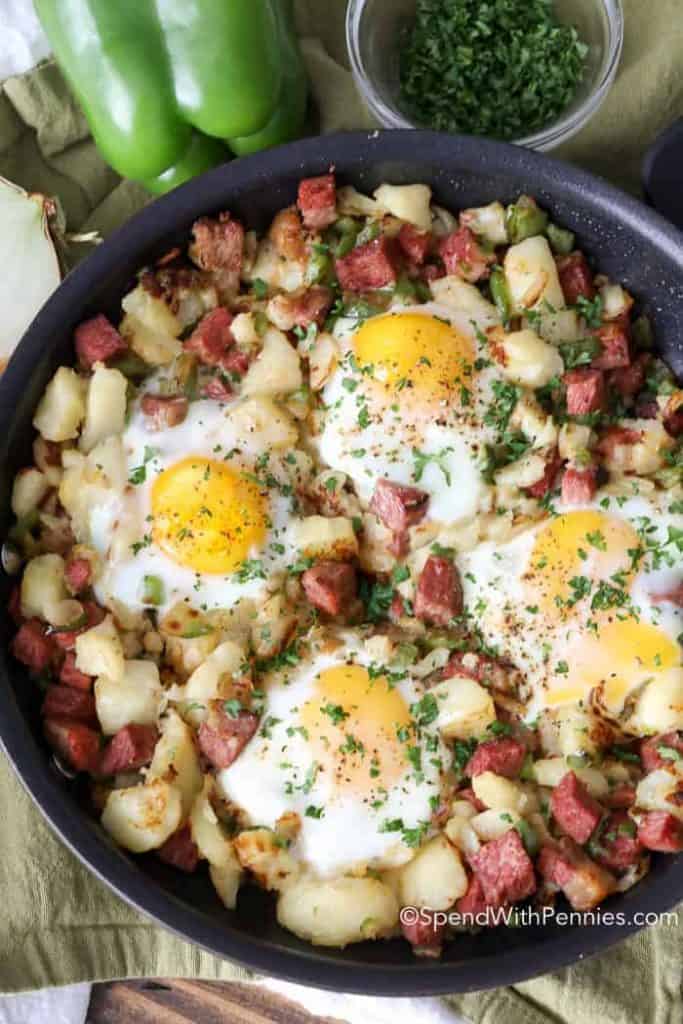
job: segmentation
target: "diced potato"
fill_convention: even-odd
[[[449,841],[463,853],[468,857],[478,852],[480,845],[480,841],[469,820],[458,814],[454,814],[446,823],[444,827],[444,833]],[[476,813],[472,807],[473,814]]]
[[[440,669],[444,668],[450,658],[451,651],[445,647],[436,647],[423,658],[411,666],[411,675],[416,678],[421,679],[425,678]]]
[[[641,476],[646,476],[656,472],[665,465],[665,454],[675,443],[659,420],[629,420],[619,424],[627,429],[641,433],[641,441],[612,445],[603,457],[606,468],[612,473],[618,474],[631,473]]]
[[[387,211],[376,201],[364,195],[351,186],[343,186],[337,190],[337,211],[340,216],[360,216],[380,219]]]
[[[242,395],[264,394],[268,395],[283,394],[302,388],[303,380],[299,355],[283,333],[272,326],[264,333],[262,352],[251,365],[242,383]]]
[[[500,487],[507,487],[527,488],[538,482],[544,476],[546,468],[546,459],[539,453],[530,450],[517,460],[496,471],[495,476],[496,484]]]
[[[683,667],[674,667],[658,672],[657,677],[644,688],[637,702],[633,716],[629,721],[629,727],[637,729],[640,734],[655,733],[683,729]]]
[[[485,299],[480,291],[475,285],[468,283],[456,276],[446,276],[430,282],[430,289],[435,300],[469,316],[474,319],[480,329],[485,331],[489,327],[501,325],[501,316],[495,305]]]
[[[339,353],[337,342],[331,334],[324,332],[317,336],[309,352],[309,379],[311,388],[315,391],[320,390],[328,380],[338,365]]]
[[[162,298],[153,294],[142,286],[138,286],[124,297],[121,304],[125,313],[135,317],[152,330],[177,338],[181,332],[181,325],[172,311]]]
[[[422,231],[429,231],[431,227],[431,213],[430,209],[431,195],[431,190],[427,185],[418,184],[399,186],[384,184],[375,190],[374,196],[379,205],[401,220],[409,222]]]
[[[100,487],[109,487],[119,493],[123,491],[127,483],[127,466],[121,436],[110,436],[96,445],[89,453],[86,464],[86,474],[88,482],[95,484]]]
[[[517,403],[510,419],[511,428],[520,430],[531,442],[534,449],[548,448],[556,443],[558,435],[557,428],[553,420],[530,395],[523,395]]]
[[[560,429],[558,441],[559,454],[563,458],[575,463],[581,463],[594,445],[596,436],[590,426],[567,422]]]
[[[496,347],[502,349],[501,372],[509,380],[525,387],[534,389],[544,386],[554,377],[561,376],[564,371],[564,363],[558,350],[543,340],[531,328],[502,335],[501,341],[497,341]]]
[[[500,809],[489,809],[476,815],[471,820],[470,825],[481,841],[486,842],[496,839],[515,826],[517,822],[521,820],[521,816],[515,808],[502,808]]]
[[[322,516],[311,516],[293,523],[290,529],[290,538],[292,543],[305,557],[322,558],[342,561],[358,555],[358,540],[351,520],[344,517],[327,518]]]
[[[431,691],[439,707],[439,714],[437,720],[437,727],[446,738],[466,739],[482,735],[490,724],[496,720],[496,712],[491,695],[486,689],[473,679],[462,676],[454,676],[436,685]]]
[[[533,762],[533,775],[534,779],[539,785],[550,788],[554,788],[562,779],[569,769],[567,764],[563,757],[552,757],[539,759]]]
[[[193,671],[186,683],[183,695],[184,701],[182,711],[183,717],[193,725],[197,726],[208,716],[208,701],[216,699],[230,700],[234,695],[233,677],[239,675],[245,659],[243,648],[231,641],[226,641],[216,646],[208,655]]]
[[[298,438],[298,430],[290,414],[266,395],[260,395],[241,401],[229,416],[236,430],[236,435],[245,437],[258,436],[264,447],[276,450],[289,449],[296,445]]]
[[[259,347],[261,342],[260,337],[256,329],[254,314],[245,312],[235,316],[230,326],[230,330],[237,344],[241,347]]]
[[[86,414],[85,398],[86,382],[72,368],[60,367],[49,383],[39,403],[34,416],[33,425],[46,440],[57,442],[66,441],[77,437],[80,426]]]
[[[25,468],[18,473],[14,479],[11,502],[12,511],[17,519],[22,519],[38,507],[50,488],[50,484],[46,476],[36,468]]]
[[[122,644],[112,616],[108,615],[101,623],[87,630],[76,638],[76,666],[80,671],[93,676],[107,676],[113,683],[123,680],[125,667]]]
[[[194,800],[190,815],[190,826],[193,840],[197,846],[201,856],[217,867],[233,867],[241,874],[241,868],[237,859],[232,840],[227,836],[213,808],[211,800],[215,787],[215,782],[212,776],[208,775],[203,778],[202,788]]]
[[[224,906],[229,909],[236,909],[237,896],[243,873],[236,858],[234,864],[218,866],[213,864],[209,864],[209,875],[216,891]]]
[[[84,610],[82,604],[78,601],[71,598],[67,598],[50,605],[47,614],[47,620],[50,625],[58,629],[67,629],[82,618]]]
[[[456,799],[452,802],[451,809],[452,815],[468,820],[475,816],[477,812],[470,801],[463,799]]]
[[[448,210],[436,204],[432,204],[432,230],[437,238],[442,238],[457,229],[458,225],[458,221],[454,214]]]
[[[559,731],[558,737],[560,752],[566,758],[572,756],[585,756],[590,759],[597,751],[597,745],[594,738],[595,730],[595,716],[585,708],[573,705],[557,709],[556,715]]]
[[[391,533],[380,521],[377,517],[370,513],[365,513],[362,517],[363,529],[359,549],[359,559],[361,568],[368,572],[390,572],[395,564],[396,560],[389,548],[391,541]]]
[[[549,309],[544,306],[535,311],[534,321],[532,326],[543,339],[553,345],[557,345],[567,342],[577,341],[585,336],[585,329],[581,324],[581,320],[577,312],[572,309]]]
[[[101,820],[103,828],[110,834],[117,844],[134,853],[143,853],[161,846],[180,825],[182,818],[182,802],[180,793],[174,786],[159,778],[149,783],[129,788],[113,790],[108,796]]]
[[[505,256],[504,265],[505,275],[514,311],[521,313],[528,309],[549,305],[555,310],[564,309],[566,305],[553,254],[545,237],[539,235],[528,238],[509,248]]]
[[[300,865],[288,850],[279,836],[269,828],[254,828],[241,832],[234,840],[235,850],[241,865],[255,876],[260,885],[269,890],[280,891],[291,885],[299,875]]]
[[[258,658],[267,658],[273,656],[284,646],[287,639],[296,625],[297,619],[281,593],[276,593],[263,604],[259,609],[251,631],[252,647]]]
[[[425,907],[436,910],[447,910],[467,890],[468,880],[458,850],[442,835],[437,835],[421,847],[411,861],[402,868],[400,876],[399,897],[402,906]]]
[[[161,711],[163,695],[157,666],[154,662],[146,660],[130,660],[124,662],[123,675],[117,679],[101,673],[96,680],[94,690],[98,718],[104,735],[112,735],[128,724],[156,725]]]
[[[595,768],[589,767],[574,769],[577,778],[583,783],[590,794],[598,799],[604,798],[609,793],[609,785],[605,776],[602,772]]]
[[[466,226],[477,235],[489,242],[493,246],[505,245],[508,241],[508,234],[506,224],[505,210],[500,202],[494,201],[486,206],[466,209],[460,213],[460,222]]]
[[[635,807],[648,811],[665,811],[683,821],[683,805],[677,804],[674,798],[681,783],[681,776],[673,770],[662,768],[649,773],[641,780],[636,789]]]
[[[296,290],[304,284],[305,260],[296,259],[292,257],[285,259],[281,258],[271,238],[264,238],[258,246],[255,260],[249,272],[242,275],[245,279],[251,281],[258,279],[265,281],[272,289],[280,288],[288,292]]]
[[[277,905],[277,919],[281,926],[314,945],[342,947],[354,942],[385,937],[391,934],[398,924],[399,906],[394,894],[388,885],[369,877],[361,878],[343,877],[329,882],[303,878],[281,892]]]
[[[602,301],[602,318],[609,321],[617,319],[629,311],[633,304],[633,299],[630,295],[620,284],[610,283],[608,282],[600,288],[599,294]]]
[[[121,333],[133,351],[152,367],[170,365],[183,351],[182,343],[171,335],[155,330],[134,316],[126,315],[120,326]]]
[[[162,723],[161,737],[157,743],[147,777],[147,782],[158,777],[174,784],[181,794],[183,818],[188,816],[195,800],[202,787],[202,774],[193,733],[174,710],[169,710]]]
[[[64,576],[65,563],[63,558],[56,554],[42,554],[27,563],[21,583],[20,598],[22,614],[27,618],[36,617],[48,621],[52,607],[68,597]]]
[[[109,436],[122,433],[125,425],[127,394],[127,381],[124,375],[115,369],[108,368],[101,364],[96,364],[95,370],[90,382],[87,395],[85,421],[79,443],[80,450],[88,453],[100,442]]]
[[[520,811],[525,801],[524,791],[520,784],[508,778],[498,775],[491,771],[486,771],[475,776],[472,780],[472,787],[477,798],[489,808],[496,810],[509,810]]]

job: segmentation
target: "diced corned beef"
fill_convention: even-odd
[[[357,594],[357,578],[355,568],[348,563],[325,560],[317,563],[303,573],[301,580],[307,599],[313,606],[330,615],[335,616],[347,610]]]
[[[604,373],[600,370],[585,368],[580,368],[567,372],[563,377],[567,390],[567,411],[569,415],[582,416],[594,412],[602,410],[604,406],[606,394]]]
[[[53,637],[47,634],[45,626],[37,619],[30,619],[22,624],[13,639],[11,645],[11,650],[14,657],[34,672],[40,672],[46,669],[50,663],[55,651]]]
[[[423,265],[425,261],[431,245],[432,237],[430,233],[421,231],[409,223],[404,223],[401,228],[398,235],[398,242],[401,249],[412,264],[419,267]]]
[[[86,368],[92,367],[96,362],[103,362],[128,350],[126,342],[105,316],[101,314],[79,325],[74,332],[75,347],[79,363]]]
[[[395,592],[389,608],[388,615],[390,621],[396,623],[406,615],[406,608],[402,596],[397,592]]]
[[[189,399],[185,396],[162,396],[145,393],[141,400],[141,407],[143,414],[147,417],[149,430],[160,430],[173,427],[183,422],[186,418],[189,407]]]
[[[617,785],[612,788],[604,799],[605,804],[612,809],[627,809],[632,806],[635,800],[636,790],[635,786],[629,783],[624,782]]]
[[[447,274],[444,266],[434,263],[426,263],[420,270],[420,278],[428,283],[435,280],[443,278]]]
[[[214,708],[210,713],[209,718],[201,724],[198,735],[199,746],[201,751],[214,767],[219,770],[230,766],[258,729],[259,719],[256,713],[243,709],[234,717],[230,717],[222,708]]]
[[[663,423],[666,430],[672,437],[677,438],[683,435],[683,392],[676,392],[668,401],[663,414]]]
[[[651,811],[644,815],[638,826],[638,839],[643,846],[650,850],[667,853],[675,853],[683,851],[683,822],[671,814],[665,811]]]
[[[75,646],[76,637],[80,635],[87,630],[99,624],[105,617],[105,611],[93,601],[83,601],[84,615],[86,619],[83,625],[76,629],[70,630],[62,630],[56,631],[51,634],[51,638],[58,646],[64,650],[72,650]]]
[[[591,466],[581,469],[571,466],[566,468],[562,478],[561,500],[564,505],[578,505],[590,502],[597,491],[597,467]]]
[[[678,752],[683,760],[683,731],[671,731],[669,732],[655,735],[641,743],[640,754],[644,772],[648,773],[662,768],[671,766],[672,762],[671,757],[667,758],[661,754],[660,748],[670,751]]]
[[[150,763],[159,735],[156,726],[130,723],[119,730],[109,741],[102,754],[99,766],[99,772],[103,775],[113,775],[124,772],[134,771]]]
[[[642,846],[637,837],[637,825],[624,810],[615,810],[604,821],[596,838],[595,858],[604,867],[618,874],[624,872],[632,865],[637,863],[643,851]]]
[[[536,866],[542,877],[560,888],[574,910],[583,911],[592,909],[605,899],[616,887],[616,879],[611,873],[593,861],[570,839],[566,837],[555,843],[543,846],[537,859]]]
[[[666,591],[651,594],[652,599],[655,604],[666,603],[670,603],[680,608],[683,608],[683,582]]]
[[[617,448],[636,444],[640,442],[643,436],[641,431],[619,426],[611,426],[602,432],[596,446],[596,451],[605,458],[610,460],[615,458]]]
[[[75,595],[80,593],[90,585],[92,574],[92,567],[91,563],[87,558],[81,557],[72,557],[66,560],[64,575],[67,586],[71,593]]]
[[[202,318],[190,337],[184,344],[185,350],[195,354],[202,363],[211,366],[220,366],[225,368],[225,359],[235,343],[231,328],[233,317],[231,313],[223,307],[218,307],[207,314]]]
[[[63,685],[51,685],[47,689],[41,709],[41,713],[44,718],[57,718],[83,722],[87,724],[97,725],[97,718],[95,700],[93,694],[85,690]]]
[[[529,896],[535,891],[536,883],[533,865],[525,849],[519,834],[515,829],[510,829],[497,839],[485,843],[469,860],[482,886],[486,903],[491,906],[498,906],[519,901]]]
[[[519,741],[507,737],[480,743],[465,767],[465,774],[471,777],[490,771],[498,775],[509,778],[513,778],[519,775],[526,756],[526,746]]]
[[[483,249],[472,232],[468,227],[460,227],[439,242],[439,253],[444,263],[447,273],[456,275],[469,282],[474,283],[488,276],[490,265],[495,262],[495,254],[487,252]]]
[[[294,293],[275,295],[268,304],[268,314],[271,321],[281,330],[288,331],[298,327],[307,327],[313,323],[321,325],[334,300],[332,290],[324,286],[314,286]]]
[[[611,371],[608,375],[608,385],[623,397],[630,397],[638,393],[643,387],[645,383],[647,367],[652,357],[647,353],[642,353],[629,365]],[[658,407],[656,407],[655,416],[658,412]]]
[[[456,912],[461,915],[468,915],[475,919],[477,915],[485,913],[487,909],[487,902],[484,893],[484,889],[480,880],[475,873],[470,878],[467,890],[464,895],[457,900],[455,906]],[[472,923],[477,923],[474,919]]]
[[[302,216],[304,224],[307,228],[317,231],[326,228],[336,220],[336,188],[334,174],[330,173],[321,176],[304,179],[299,183],[297,204]]]
[[[400,485],[385,479],[381,479],[376,482],[369,508],[387,528],[395,533],[402,534],[410,527],[420,522],[426,513],[429,496],[426,492],[414,487]]]
[[[531,497],[542,499],[552,488],[556,478],[563,464],[563,461],[557,449],[554,449],[546,464],[546,466],[543,476],[536,482],[525,489],[527,494]]]
[[[353,249],[345,256],[335,260],[336,274],[343,290],[362,292],[367,290],[378,289],[394,283],[397,279],[398,273],[394,242],[383,235],[379,238]]]
[[[185,825],[170,836],[157,850],[157,856],[164,862],[187,873],[191,873],[196,870],[199,859],[199,850],[192,838],[190,827]]]
[[[201,393],[202,397],[209,398],[218,401],[226,401],[234,394],[233,389],[229,382],[222,373],[218,373],[210,378],[201,385]]]
[[[562,256],[557,259],[558,276],[567,305],[575,305],[580,297],[591,300],[595,297],[595,288],[593,282],[593,277],[584,254],[580,251],[575,251],[566,256]]]
[[[564,832],[578,843],[583,844],[588,840],[600,821],[602,814],[601,805],[591,796],[586,788],[573,771],[569,771],[551,793],[551,807],[553,816]]]
[[[240,222],[233,219],[228,212],[223,212],[216,218],[203,217],[193,224],[193,242],[190,247],[190,257],[201,269],[209,271],[227,271],[233,277],[238,278],[242,267],[244,243],[244,229]]]
[[[455,798],[465,800],[471,804],[474,809],[479,813],[480,813],[487,809],[485,804],[478,798],[471,787],[467,786],[457,791]]]
[[[438,957],[441,951],[446,922],[442,920],[437,923],[435,919],[435,912],[427,908],[418,909],[418,919],[409,923],[402,921],[401,927],[404,938],[409,942],[417,955],[424,956]]]
[[[605,371],[625,368],[630,366],[631,360],[628,334],[624,328],[615,323],[610,323],[603,326],[596,332],[602,346],[601,354],[593,359],[591,364],[593,368]]]
[[[92,676],[86,674],[77,669],[75,663],[76,657],[74,651],[67,651],[62,664],[59,677],[60,682],[63,686],[89,692],[92,688],[94,680]]]
[[[303,262],[306,258],[306,244],[300,216],[295,207],[291,207],[276,214],[269,231],[269,236],[279,256],[288,261]]]
[[[95,771],[99,757],[100,743],[99,734],[93,729],[81,722],[62,719],[45,719],[43,723],[43,731],[47,741],[52,748],[69,766],[78,771]]]
[[[252,361],[252,357],[241,349],[235,346],[227,355],[222,362],[224,371],[231,380],[239,380],[245,375]]]
[[[657,419],[659,415],[659,407],[656,398],[646,393],[639,395],[636,399],[634,409],[634,414],[637,419]],[[629,371],[614,371],[615,374]]]
[[[463,611],[463,591],[458,569],[450,559],[430,554],[423,568],[418,581],[415,598],[414,612],[417,619],[445,627],[451,620]]]
[[[442,678],[447,679],[457,675],[466,676],[495,689],[505,689],[508,676],[511,666],[503,661],[484,654],[471,652],[454,652],[442,671]]]

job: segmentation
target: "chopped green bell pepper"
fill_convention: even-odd
[[[164,192],[227,158],[226,140],[238,155],[283,142],[301,133],[304,124],[307,83],[293,23],[291,0],[35,0],[36,10],[59,63],[85,113],[96,142],[105,158],[119,174],[142,182],[155,194]]]

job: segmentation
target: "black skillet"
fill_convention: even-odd
[[[683,235],[640,203],[576,168],[520,148],[469,138],[414,131],[342,134],[308,139],[220,167],[149,206],[107,241],[66,279],[31,325],[0,382],[0,528],[4,533],[10,521],[10,494],[13,474],[30,460],[32,412],[54,369],[73,360],[71,333],[79,321],[102,310],[117,319],[120,298],[131,285],[136,271],[177,244],[184,245],[194,218],[228,208],[251,227],[263,231],[276,211],[294,201],[298,179],[335,167],[339,181],[369,192],[382,182],[431,184],[436,200],[452,210],[531,193],[556,221],[572,229],[596,266],[627,287],[653,320],[659,350],[680,376],[683,372]],[[186,877],[151,858],[133,858],[114,848],[81,806],[78,790],[56,772],[39,732],[38,697],[25,672],[5,655],[12,624],[3,616],[0,667],[5,688],[0,707],[0,737],[27,790],[62,839],[87,866],[123,898],[170,929],[205,948],[261,972],[320,987],[384,995],[421,995],[481,989],[515,982],[570,964],[620,941],[640,926],[633,915],[667,910],[683,899],[683,857],[653,857],[653,871],[629,893],[611,898],[604,908],[627,915],[626,925],[501,929],[455,939],[439,962],[416,961],[403,941],[367,943],[339,951],[311,947],[275,926],[269,899],[256,891],[245,890],[234,913],[222,908],[205,874]],[[10,581],[2,579],[0,596],[4,609]]]

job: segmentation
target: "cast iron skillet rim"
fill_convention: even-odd
[[[492,969],[490,955],[460,963],[350,964],[334,959],[334,952],[288,950],[267,939],[246,935],[227,923],[221,928],[173,897],[104,843],[83,816],[77,815],[44,756],[36,757],[37,744],[14,700],[0,702],[0,731],[2,743],[21,781],[48,821],[79,859],[122,898],[180,936],[255,970],[318,987],[372,994],[412,996],[474,990],[515,982],[573,963],[619,942],[639,926],[576,928],[555,939],[541,952],[534,947],[503,948]],[[224,196],[257,178],[296,172],[299,162],[317,162],[321,173],[350,152],[357,152],[359,164],[368,165],[382,161],[406,161],[406,152],[427,154],[436,162],[441,152],[465,166],[498,172],[507,168],[534,181],[538,188],[562,194],[582,208],[596,204],[638,233],[649,232],[650,243],[669,250],[669,257],[683,268],[683,235],[655,213],[598,178],[547,157],[503,143],[419,131],[346,133],[301,141],[217,168],[144,209],[67,277],[30,326],[0,382],[0,431],[9,432],[16,397],[41,354],[49,326],[84,306],[90,286],[96,286],[116,266],[119,253],[149,249],[176,225],[194,218],[198,204],[208,213],[230,203]],[[644,910],[658,913],[672,906],[671,878],[653,878]],[[637,896],[626,908],[633,913],[640,909]]]

